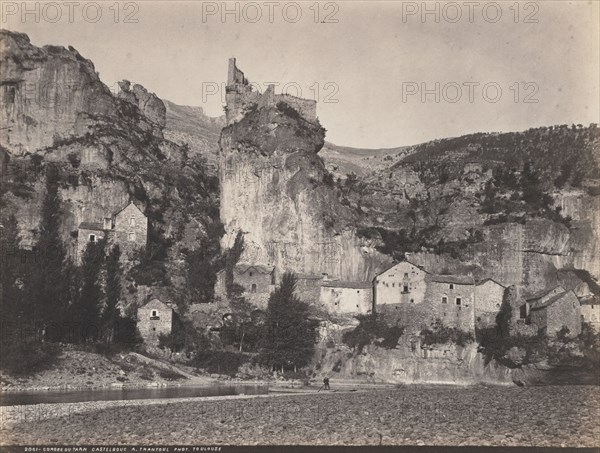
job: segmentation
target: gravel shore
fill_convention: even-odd
[[[598,447],[600,443],[600,388],[593,386],[496,387],[452,387],[409,386],[400,388],[352,392],[342,392],[221,397],[185,399],[121,401],[38,405],[32,407],[18,406],[3,408],[2,439],[3,444],[223,444],[237,444],[400,445],[464,445]]]

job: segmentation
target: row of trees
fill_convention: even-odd
[[[106,256],[106,243],[102,241],[88,244],[79,267],[68,256],[60,235],[60,204],[57,180],[48,175],[46,181],[46,192],[42,207],[42,216],[38,238],[33,252],[28,255],[21,250],[16,218],[12,216],[2,223],[0,242],[2,250],[0,298],[0,312],[3,318],[3,330],[2,341],[9,344],[40,341],[81,343],[100,342],[107,344],[135,342],[135,321],[121,316],[118,304],[121,297],[121,276],[120,253],[118,245],[111,248]]]

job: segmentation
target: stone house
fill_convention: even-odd
[[[506,288],[505,286],[490,278],[488,278],[476,283],[475,288],[475,303],[474,305],[475,313],[474,313],[476,325],[483,327],[495,324],[495,320],[496,316],[499,311],[502,304]]]
[[[115,243],[118,243],[121,248],[122,252],[128,252],[143,247],[147,245],[148,226],[148,219],[138,207],[131,201],[127,206],[113,216],[112,223],[111,234]],[[109,219],[105,218],[105,225],[109,225]]]
[[[427,308],[431,321],[441,320],[444,325],[450,327],[455,327],[468,332],[474,331],[475,283],[471,276],[455,275],[442,275],[428,274],[426,277],[426,289],[425,298]]]
[[[329,281],[325,281],[321,283],[320,294],[320,302],[327,311],[331,313],[366,314],[372,312],[373,294],[373,288],[371,283],[366,282]]]
[[[320,299],[321,291],[320,292],[321,282],[325,280],[323,275],[305,274],[301,273],[297,274],[296,295],[303,301],[312,304],[318,304]]]
[[[144,341],[147,345],[157,347],[159,342],[158,338],[160,334],[170,334],[173,330],[174,326],[175,314],[174,310],[166,304],[157,299],[152,299],[137,310],[137,324],[138,330]]]
[[[78,226],[77,253],[77,259],[80,263],[88,243],[95,243],[106,238],[106,234],[107,232],[104,227],[104,224],[96,222],[83,222]]]
[[[375,277],[373,281],[374,305],[376,307],[390,304],[409,303],[418,304],[422,303],[425,297],[426,287],[425,279],[427,272],[420,267],[407,261],[404,261],[394,265]]]
[[[589,323],[596,331],[600,331],[600,297],[596,296],[589,296],[580,299],[581,311],[581,321],[584,322]]]
[[[542,305],[549,300],[555,296],[563,293],[567,290],[560,285],[551,288],[542,290],[525,297],[525,304],[521,304],[519,308],[518,319],[525,320],[529,321],[531,307],[535,305]]]
[[[264,308],[267,306],[269,297],[275,286],[275,281],[276,275],[274,266],[242,264],[237,264],[233,270],[233,283],[242,287],[247,301],[259,307]],[[217,275],[217,283],[216,294],[222,299],[227,297],[226,279],[225,270],[220,270]]]
[[[127,257],[131,252],[147,245],[148,224],[148,219],[138,207],[131,201],[127,206],[113,215],[108,215],[103,218],[103,222],[82,222],[79,226],[77,240],[77,260],[80,264],[84,252],[89,242],[96,242],[102,239],[107,239],[109,248],[116,244],[120,246],[123,259]]]
[[[548,298],[539,299],[530,306],[530,315],[531,323],[537,327],[538,331],[549,336],[553,336],[564,327],[568,327],[571,337],[578,336],[581,331],[581,307],[578,299],[573,291],[569,290],[560,293]]]

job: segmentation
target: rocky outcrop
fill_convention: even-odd
[[[139,85],[135,85],[132,91],[127,91],[124,99],[113,96],[108,87],[101,82],[92,62],[84,57],[74,48],[48,45],[41,48],[32,45],[27,35],[0,29],[0,55],[2,59],[0,78],[0,120],[2,127],[0,142],[14,156],[22,156],[45,147],[50,147],[62,142],[95,134],[101,124],[119,125],[126,130],[132,126],[159,136],[165,124],[165,108],[162,101]]]
[[[329,350],[322,359],[320,371],[323,375],[331,376],[332,380],[347,379],[402,384],[450,384],[454,385],[493,384],[512,385],[512,370],[493,362],[486,363],[485,357],[479,353],[475,344],[469,344],[463,347],[452,344],[446,345],[436,345],[424,348],[417,346],[412,348],[409,342],[403,341],[394,349],[387,349],[371,346],[365,347],[362,352],[349,352],[346,348],[335,351]]]
[[[3,30],[0,34],[2,96],[0,110],[3,130],[0,136],[3,178],[2,205],[2,219],[13,214],[17,217],[22,249],[34,245],[40,228],[41,206],[44,197],[46,174],[56,174],[61,202],[61,226],[62,238],[69,252],[76,250],[78,227],[82,222],[102,222],[103,218],[119,211],[132,201],[142,208],[150,223],[150,248],[156,248],[165,240],[173,244],[165,254],[164,265],[173,284],[185,288],[186,282],[181,248],[192,250],[208,235],[206,225],[213,222],[216,209],[216,180],[207,176],[203,163],[190,156],[186,148],[163,138],[162,131],[166,123],[166,108],[160,99],[139,85],[121,84],[121,93],[114,96],[100,80],[92,62],[82,57],[75,49],[52,46],[34,47],[26,35]],[[128,291],[122,295],[132,302],[143,302],[146,292],[136,295],[127,282]],[[124,273],[137,263],[132,261],[126,264]]]
[[[237,105],[235,97],[228,97],[227,109],[237,114],[228,116],[230,124],[223,129],[220,141],[220,213],[226,232],[223,242],[225,248],[231,246],[238,231],[245,233],[245,249],[239,262],[275,266],[277,272],[290,271],[320,275],[324,273],[346,280],[363,281],[372,278],[378,265],[387,259],[356,238],[352,212],[337,201],[332,189],[323,182],[327,170],[317,154],[324,144],[325,129],[307,113],[296,111],[295,106],[282,100],[276,103],[263,100],[257,93],[256,102]],[[262,96],[274,96],[270,91]],[[242,77],[240,83],[249,83]],[[244,90],[236,86],[238,92]],[[228,87],[230,94],[234,88]]]
[[[134,84],[132,88],[129,81],[126,80],[119,82],[120,91],[118,97],[138,107],[142,115],[153,124],[153,132],[160,135],[166,124],[166,108],[162,100],[157,97],[154,93],[149,93],[142,85]]]

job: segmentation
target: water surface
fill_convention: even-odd
[[[103,401],[149,399],[160,399],[232,395],[252,395],[268,393],[268,386],[252,385],[206,385],[202,386],[195,386],[139,388],[74,390],[46,391],[35,391],[8,393],[1,393],[0,398],[0,406],[27,405],[45,403],[66,403],[92,401]]]

